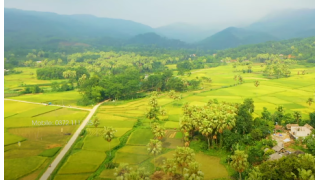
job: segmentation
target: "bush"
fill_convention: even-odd
[[[265,156],[268,156],[276,152],[272,149],[268,149],[265,153]]]
[[[62,148],[60,147],[56,147],[54,148],[48,149],[39,154],[39,156],[48,157],[52,157]]]

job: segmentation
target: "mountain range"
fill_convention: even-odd
[[[5,50],[9,50],[15,48],[32,48],[30,49],[42,48],[46,46],[58,46],[62,44],[78,43],[86,44],[90,46],[124,46],[128,45],[143,46],[148,46],[153,45],[158,47],[171,48],[196,48],[216,50],[231,48],[246,44],[252,44],[264,42],[294,38],[315,36],[315,9],[286,10],[274,12],[268,15],[256,22],[243,27],[226,27],[220,24],[210,27],[206,27],[181,23],[172,24],[164,27],[155,28],[139,23],[127,20],[96,17],[92,15],[60,15],[55,13],[19,10],[4,8],[4,34]]]

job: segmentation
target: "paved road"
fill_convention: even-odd
[[[79,135],[82,130],[86,125],[94,114],[95,112],[98,108],[103,102],[101,102],[93,107],[93,109],[86,109],[73,107],[69,107],[71,108],[85,110],[91,111],[90,112],[88,115],[77,130],[73,135],[66,145],[64,147],[59,153],[51,164],[51,167],[48,167],[48,168],[41,177],[40,180],[47,180],[53,171],[71,147]],[[43,103],[39,103],[24,101],[9,99],[5,99],[3,100],[8,100],[22,102],[27,103],[38,104],[43,105]],[[55,105],[49,105],[52,106],[58,106],[68,108],[70,108],[65,106]]]
[[[41,105],[45,105],[47,104],[35,102],[24,101],[20,100],[8,99],[5,98],[4,100],[15,101],[19,102],[28,103]],[[88,109],[75,107],[58,105],[47,105],[50,106],[55,106],[67,108],[77,109],[90,111],[92,109]]]
[[[54,160],[51,164],[51,167],[48,167],[48,168],[45,172],[40,179],[41,180],[47,180],[51,174],[53,170],[54,170],[61,160],[65,155],[71,147],[75,141],[82,130],[86,125],[94,114],[95,112],[98,108],[103,102],[94,106],[93,109],[91,109],[89,114],[85,119],[77,130],[73,135],[72,137],[60,152],[59,154]]]

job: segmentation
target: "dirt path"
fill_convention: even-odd
[[[77,109],[86,110],[90,111],[90,112],[86,118],[84,120],[80,126],[72,136],[71,138],[61,151],[59,153],[51,164],[51,167],[48,167],[48,168],[41,177],[40,180],[47,180],[50,176],[53,171],[59,163],[61,160],[69,150],[79,135],[80,133],[89,121],[94,114],[98,108],[103,102],[101,102],[93,107],[93,109],[85,109],[73,107],[69,107],[57,105],[49,105],[52,106],[57,106],[61,107]],[[43,103],[39,103],[24,101],[8,99],[4,99],[4,100],[8,100],[21,102],[28,103],[44,105]]]

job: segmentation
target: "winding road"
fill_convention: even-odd
[[[78,109],[90,111],[90,112],[86,118],[83,121],[80,126],[72,136],[71,138],[64,147],[59,153],[51,164],[51,167],[48,167],[48,168],[43,174],[40,179],[41,180],[47,180],[50,176],[53,171],[57,166],[61,160],[69,150],[81,132],[86,125],[94,114],[95,112],[98,108],[103,102],[101,102],[93,107],[93,109],[87,109],[74,107],[70,107],[58,105],[49,105],[52,106],[58,106],[68,108]],[[33,102],[24,101],[9,99],[3,99],[6,100],[15,101],[27,103],[37,104],[44,105],[43,103],[39,103]]]

